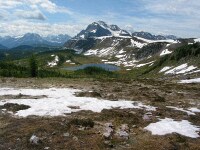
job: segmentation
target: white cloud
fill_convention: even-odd
[[[19,18],[30,19],[42,20],[46,20],[46,18],[41,12],[37,10],[31,11],[17,10],[15,13],[15,15],[19,17]]]
[[[72,14],[72,12],[67,9],[68,8],[58,6],[54,3],[50,2],[51,1],[46,0],[46,2],[43,1],[40,5],[41,7],[51,13],[63,13]]]
[[[130,24],[126,24],[124,27],[124,29],[130,32],[133,32],[134,30],[134,29],[133,25]]]
[[[23,20],[19,20],[17,21],[6,23],[1,23],[0,26],[0,35],[4,36],[7,35],[13,36],[22,35],[26,33],[37,33],[43,36],[45,36],[51,34],[55,35],[60,34],[68,34],[72,36],[76,35],[83,27],[79,25],[71,25],[67,23],[56,23],[52,24],[48,23],[40,23],[30,22]]]
[[[163,0],[154,0],[152,1],[142,0],[144,5],[144,8],[149,11],[154,13],[161,14],[172,14],[174,15],[194,17],[198,16],[200,14],[199,10],[200,6],[200,1],[198,0],[165,0],[163,3]]]
[[[25,6],[30,8],[33,9],[39,9],[39,8],[50,13],[63,13],[72,14],[74,13],[70,11],[70,10],[65,7],[59,6],[52,2],[53,1],[47,0],[0,0],[0,9],[4,9],[19,8],[21,6],[25,7]]]
[[[19,6],[23,4],[22,0],[0,0],[0,8],[3,9],[8,9],[13,8]]]

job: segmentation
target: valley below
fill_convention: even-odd
[[[6,78],[0,77],[0,149],[14,149],[18,150],[25,149],[93,149],[114,149],[118,150],[125,149],[142,149],[146,150],[163,149],[179,149],[183,150],[188,149],[195,150],[199,149],[200,135],[200,84],[189,84],[179,83],[175,80],[167,81],[163,79],[114,79],[76,78],[78,79],[58,78]]]

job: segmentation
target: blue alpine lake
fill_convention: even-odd
[[[66,67],[62,69],[74,71],[84,69],[88,67],[98,67],[104,69],[108,71],[116,71],[120,70],[120,67],[114,66],[116,65],[104,64],[85,64],[83,65],[71,67]]]

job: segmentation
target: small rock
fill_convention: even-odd
[[[137,126],[136,125],[132,125],[132,128],[136,128]]]
[[[62,118],[61,121],[64,122],[67,120],[64,118]]]
[[[83,131],[87,128],[83,127],[78,128],[79,131]]]
[[[152,120],[151,119],[148,115],[145,114],[143,117],[143,120],[148,121]]]
[[[78,137],[74,136],[73,139],[74,141],[78,141]]]
[[[129,128],[127,124],[122,124],[121,126],[121,130],[124,131],[129,131]]]
[[[109,139],[110,139],[114,131],[113,129],[114,127],[112,123],[106,123],[105,125],[106,129],[105,127],[105,132],[103,134],[104,138]]]
[[[119,136],[124,138],[129,139],[129,133],[128,133],[125,131],[120,131],[118,132]]]
[[[106,130],[103,134],[103,135],[106,139],[110,138],[112,134],[114,131],[112,128],[108,127],[106,127],[106,129],[104,130]]]
[[[50,147],[45,147],[44,150],[46,150],[50,149]]]
[[[30,141],[31,145],[32,144],[38,145],[40,140],[39,137],[38,137],[34,135],[32,135],[29,141]]]
[[[110,145],[110,141],[106,141],[108,140],[104,141],[104,144],[108,145],[109,143]]]
[[[131,111],[128,113],[135,115],[137,113],[135,111]]]
[[[105,126],[108,127],[113,128],[115,126],[111,123],[106,123]]]
[[[67,132],[62,135],[65,137],[69,137],[71,135]]]

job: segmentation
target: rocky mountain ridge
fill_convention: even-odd
[[[38,34],[34,33],[26,33],[25,35],[21,36],[11,37],[13,36],[0,37],[0,44],[6,47],[10,48],[17,47],[22,45],[37,46],[62,46],[65,42],[71,38],[70,36],[66,35],[50,35],[46,37],[43,37]]]

